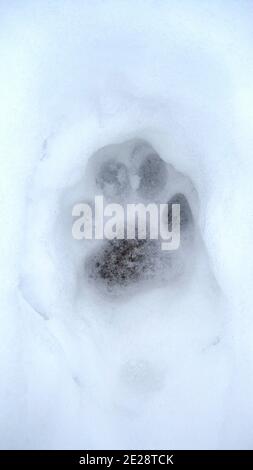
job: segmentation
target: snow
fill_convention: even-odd
[[[252,205],[252,111],[253,107],[252,6],[250,1],[188,1],[177,2],[143,1],[44,1],[26,3],[2,1],[0,5],[0,41],[1,63],[0,86],[1,223],[0,396],[0,447],[9,449],[100,448],[150,449],[175,448],[252,448],[253,405],[252,288],[253,259],[251,252],[253,222]],[[185,176],[182,180],[183,189],[191,195],[191,184],[196,192],[192,201],[198,236],[186,279],[134,292],[120,300],[104,296],[92,288],[83,278],[83,262],[96,242],[79,243],[71,237],[72,205],[92,197],[88,169],[96,152],[107,145],[124,143],[132,139],[142,139],[150,143],[162,158]]]

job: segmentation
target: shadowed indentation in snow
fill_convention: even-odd
[[[122,163],[116,161],[112,159],[102,164],[100,169],[96,178],[96,183],[99,190],[101,190],[105,197],[109,199],[118,198],[120,195],[128,193],[130,187],[127,167]]]
[[[139,167],[138,174],[140,181],[138,192],[141,196],[145,198],[149,198],[154,196],[162,191],[166,184],[167,180],[167,170],[166,163],[160,158],[158,154],[154,153],[150,153]]]

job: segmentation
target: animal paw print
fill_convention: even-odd
[[[154,286],[177,279],[184,273],[188,256],[194,246],[195,224],[192,210],[184,191],[191,193],[192,189],[188,179],[163,160],[148,142],[135,139],[120,144],[109,145],[96,152],[91,158],[87,168],[88,181],[92,181],[91,188],[93,195],[103,195],[106,203],[121,203],[124,207],[128,203],[142,203],[146,205],[150,202],[168,204],[168,209],[164,222],[170,231],[172,226],[172,204],[180,204],[180,221],[181,243],[179,249],[175,251],[162,251],[160,240],[149,239],[148,233],[146,239],[138,239],[137,235],[134,239],[121,239],[105,240],[101,246],[95,248],[87,255],[84,265],[86,278],[100,290],[115,295],[122,295],[130,290],[134,291],[149,285]]]

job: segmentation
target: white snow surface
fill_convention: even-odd
[[[253,5],[251,1],[142,1],[78,1],[2,1],[0,5],[0,159],[1,258],[0,273],[0,448],[7,449],[142,449],[253,448],[253,305],[252,282],[253,267],[252,244],[253,222],[252,148],[253,140]],[[86,198],[85,171],[89,160],[95,152],[106,145],[117,144],[136,138],[148,141],[163,159],[191,180],[197,192],[196,220],[199,238],[188,280],[140,291],[120,301],[104,297],[93,290],[83,279],[83,260],[90,247],[71,238],[71,204]]]

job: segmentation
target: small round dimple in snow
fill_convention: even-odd
[[[130,360],[125,363],[122,367],[120,373],[120,377],[122,385],[126,387],[131,391],[135,393],[144,394],[157,392],[163,387],[165,379],[163,373],[158,368],[153,366],[149,361],[143,359],[141,360]]]

